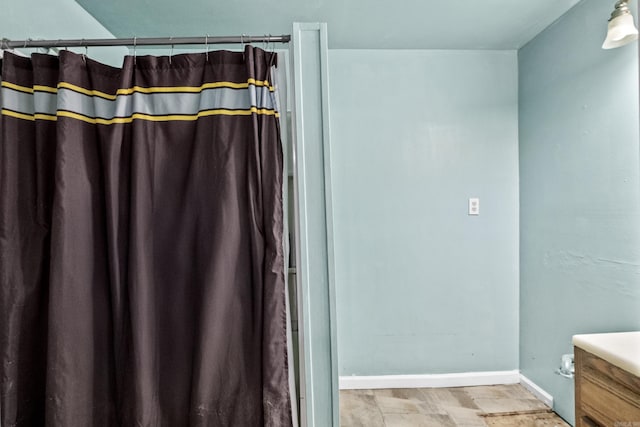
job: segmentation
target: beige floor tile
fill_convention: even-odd
[[[503,387],[493,386],[478,386],[476,387],[464,387],[460,388],[471,398],[475,400],[476,399],[498,399],[507,398],[511,397],[511,393],[509,389],[504,389]]]
[[[384,419],[386,427],[456,427],[456,425],[447,415],[425,414],[389,414],[384,416]]]
[[[361,390],[340,390],[340,396],[345,395],[369,395],[373,396],[374,394],[374,390],[367,389],[363,389]]]
[[[454,389],[449,389],[451,394],[457,401],[460,407],[470,409],[479,409],[477,405],[473,399],[464,389],[460,388],[452,388]]]
[[[435,410],[431,413],[440,414],[447,414],[447,408],[454,407],[460,407],[461,404],[457,397],[452,393],[452,389],[440,388],[434,388],[424,389],[419,389],[423,395],[425,401]]]
[[[499,389],[501,389],[504,393],[508,394],[510,398],[527,399],[537,399],[533,394],[520,384],[513,384],[511,385],[501,385],[493,386]]]
[[[512,384],[510,385],[502,385],[496,386],[501,388],[513,399],[538,399],[530,391],[525,388],[520,384]]]
[[[422,426],[447,427],[487,427],[489,418],[481,415],[496,414],[495,422],[507,422],[507,424],[492,424],[498,427],[507,426],[509,421],[505,416],[506,413],[529,412],[528,416],[535,417],[518,419],[518,426],[528,426],[527,422],[534,423],[529,427],[549,427],[548,420],[543,417],[545,412],[550,413],[550,409],[520,385],[508,385],[473,387],[414,389],[361,390],[348,390],[340,392],[341,427],[418,427]]]
[[[340,425],[343,427],[385,427],[383,418],[373,394],[357,393],[348,393],[340,392]]]
[[[553,413],[541,414],[520,415],[504,416],[494,416],[486,417],[485,420],[487,425],[493,427],[570,427],[569,424]]]
[[[488,414],[507,412],[515,412],[539,410],[545,410],[549,408],[542,402],[536,399],[514,399],[510,398],[492,399],[480,398],[482,399],[474,399],[477,406],[484,412]]]
[[[385,390],[375,390],[376,400],[383,414],[408,414],[412,413],[433,414],[439,413],[438,406],[424,399],[424,395],[417,389],[387,389]]]
[[[454,422],[456,426],[463,427],[486,427],[486,423],[484,421],[482,417],[480,417],[481,411],[476,409],[472,409],[460,407],[451,407],[447,409],[447,413]]]
[[[535,399],[535,396],[519,384],[512,384],[510,385],[480,386],[476,387],[463,387],[459,389],[462,390],[472,398],[475,399],[479,398],[494,399],[508,398],[517,399]]]
[[[373,393],[377,396],[383,396],[411,400],[421,401],[423,397],[421,392],[417,389],[382,389],[378,390],[374,390]]]
[[[495,413],[525,411],[540,410],[548,409],[549,408],[545,405],[527,390],[519,384],[511,385],[484,386],[478,387],[465,387],[461,389],[464,393],[470,397],[475,405],[485,413]]]
[[[425,408],[421,407],[419,402],[403,399],[384,396],[376,396],[376,400],[380,409],[383,414],[415,414],[426,413]]]

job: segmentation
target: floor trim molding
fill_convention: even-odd
[[[520,384],[529,391],[540,400],[544,403],[551,408],[553,408],[553,396],[547,392],[531,380],[522,374],[520,374]]]
[[[436,388],[491,385],[506,384],[516,384],[521,382],[522,376],[518,370],[506,371],[477,372],[446,374],[406,375],[362,376],[341,376],[339,379],[339,389],[344,390],[403,388]]]

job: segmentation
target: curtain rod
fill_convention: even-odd
[[[132,46],[189,45],[224,44],[275,43],[288,43],[291,39],[291,35],[284,35],[276,36],[266,35],[264,36],[249,36],[183,37],[141,38],[136,37],[130,38],[99,39],[35,40],[30,39],[26,40],[14,40],[2,39],[0,42],[0,49],[29,48],[57,48],[80,47],[107,46]]]

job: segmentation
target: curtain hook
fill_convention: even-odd
[[[85,43],[85,39],[83,38],[81,41],[81,46],[84,46],[85,50],[85,54],[82,54],[82,59],[84,64],[86,65],[86,57],[88,53],[88,48]]]
[[[172,42],[169,58],[169,63],[171,66],[172,62],[172,59],[174,47],[174,45]],[[171,43],[173,37],[170,37],[169,39]]]
[[[23,49],[26,49],[28,43],[33,41],[34,40],[30,37],[26,39],[24,43]]]
[[[243,32],[240,38],[241,38],[241,47],[243,58],[243,63],[245,60],[245,40],[244,42],[245,35]]]
[[[209,35],[207,34],[206,33],[205,40],[205,48],[206,52],[205,56],[207,64],[209,61],[209,54],[208,39]]]
[[[136,65],[137,61],[137,38],[138,37],[134,36],[133,41],[134,50],[133,54],[134,58],[134,66]]]

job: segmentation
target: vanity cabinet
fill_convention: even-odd
[[[616,334],[599,334],[574,336],[575,368],[575,393],[576,427],[640,427],[640,367],[640,333],[625,333],[628,335]],[[617,335],[605,337],[605,335]]]

